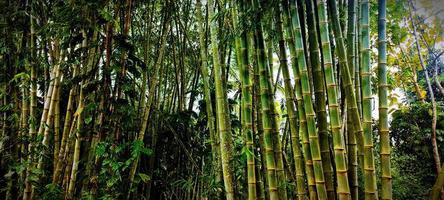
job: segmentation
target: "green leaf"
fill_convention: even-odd
[[[87,116],[89,117],[86,117],[84,121],[85,121],[85,124],[90,124],[92,120],[92,116]]]
[[[17,74],[16,74],[13,79],[14,80],[21,79],[25,80],[29,80],[30,78],[29,74],[25,73],[27,72],[22,72]]]
[[[99,12],[101,17],[107,21],[112,21],[113,19],[113,18],[110,12],[104,9],[105,10],[100,10]]]
[[[100,157],[104,155],[106,150],[106,147],[104,143],[99,143],[96,148],[96,155]]]
[[[146,174],[142,173],[138,173],[138,175],[144,183],[146,183],[150,180],[151,180],[150,176],[149,176]]]

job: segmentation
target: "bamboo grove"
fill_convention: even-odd
[[[392,199],[391,146],[389,131],[389,109],[387,69],[386,0],[344,0],[123,0],[115,1],[57,0],[1,1],[1,46],[0,50],[1,76],[0,187],[0,199],[249,199],[280,200],[289,199]],[[378,24],[371,24],[370,11],[377,8]],[[371,46],[370,32],[377,35],[377,46]],[[437,199],[441,187],[434,188]],[[441,171],[438,159],[437,174]],[[379,120],[374,124],[375,114]]]

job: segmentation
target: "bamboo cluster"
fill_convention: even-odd
[[[11,85],[2,80],[2,110],[1,155],[1,172],[8,170],[5,192],[0,192],[7,199],[41,199],[55,191],[61,199],[98,198],[109,195],[116,199],[264,199],[270,200],[303,199],[363,199],[392,199],[388,102],[386,20],[386,0],[378,0],[378,66],[376,70],[371,69],[372,56],[370,42],[370,4],[368,0],[269,0],[203,1],[199,0],[138,2],[133,0],[89,3],[73,1],[61,3],[43,17],[37,15],[44,7],[43,1],[33,1],[18,5],[17,10],[24,9],[28,13],[23,31],[6,39],[16,41],[3,66],[5,76],[16,81]],[[373,109],[372,76],[377,76],[379,118],[377,136],[373,130]],[[381,174],[376,173],[375,153],[380,154]],[[379,142],[380,150],[376,152],[374,140]],[[168,187],[174,188],[165,192],[157,191]],[[18,165],[20,170],[4,167]],[[381,188],[377,187],[377,179],[381,179]],[[65,15],[76,18],[69,22]]]

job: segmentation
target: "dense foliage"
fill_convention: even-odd
[[[117,0],[4,0],[0,5],[0,199],[250,199],[284,200],[289,199],[443,199],[444,172],[441,165],[444,140],[444,104],[443,19],[438,0],[259,0]]]

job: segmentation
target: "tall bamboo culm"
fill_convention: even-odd
[[[304,47],[302,35],[301,31],[301,27],[298,14],[298,9],[297,5],[295,1],[290,1],[290,5],[291,23],[294,41],[294,46],[290,46],[290,53],[294,52],[293,53],[292,58],[292,69],[295,79],[295,91],[297,103],[298,110],[299,124],[299,134],[302,142],[303,150],[303,154],[305,162],[305,170],[307,179],[309,194],[310,199],[317,199],[317,194],[314,173],[312,156],[310,146],[307,123],[307,119],[304,106],[303,93],[302,87],[301,80],[300,68],[306,64]]]
[[[328,22],[326,10],[326,5],[324,0],[317,0],[318,13],[321,37],[322,53],[324,59],[325,81],[326,79],[329,112],[333,142],[334,155],[336,167],[337,187],[337,193],[339,199],[350,199],[350,190],[348,181],[347,168],[346,155],[345,140],[343,135],[340,130],[342,125],[341,120],[340,114],[339,105],[337,101],[338,97],[337,91],[337,85],[332,66],[333,65],[332,60],[328,27]]]
[[[306,0],[307,18],[308,32],[310,56],[312,72],[312,76],[314,88],[315,104],[316,118],[318,130],[321,152],[322,161],[325,179],[325,183],[327,191],[328,199],[335,199],[335,192],[333,178],[333,169],[331,159],[329,140],[328,131],[327,114],[326,107],[326,99],[324,82],[324,73],[320,66],[321,64],[320,50],[318,40],[317,19],[315,15],[315,0]]]
[[[299,132],[302,128],[301,126],[297,127],[297,118],[295,105],[296,101],[295,93],[293,89],[290,81],[291,81],[287,62],[286,65],[282,66],[282,70],[284,79],[285,92],[287,112],[290,125],[291,141],[294,160],[295,165],[295,169],[297,192],[297,196],[299,200],[304,200],[306,197],[306,192],[304,176],[304,167],[303,169],[304,161],[302,155],[302,150],[300,144],[300,139]],[[282,0],[283,15],[283,19],[285,30],[285,40],[287,43],[290,50],[290,56],[292,67],[296,65],[296,59],[293,32],[289,15],[290,15],[289,5],[287,0]],[[287,56],[285,52],[285,46],[280,44],[280,52],[284,52],[280,56],[286,62],[286,58]]]
[[[245,140],[246,146],[250,153],[247,154],[247,173],[248,195],[248,199],[252,200],[256,199],[256,180],[254,151],[253,134],[252,103],[252,98],[251,87],[252,89],[249,67],[248,54],[247,33],[245,30],[240,33],[237,33],[235,40],[235,46],[238,65],[241,82],[242,94],[241,112],[242,116],[242,133]],[[236,30],[238,30],[238,26],[239,18],[243,16],[242,7],[242,3],[236,9],[236,5],[232,5],[233,27]],[[238,10],[241,15],[238,17]]]
[[[358,200],[358,168],[357,149],[356,136],[354,135],[353,122],[350,113],[352,112],[349,106],[347,106],[347,119],[348,153],[348,172],[351,195],[352,200]],[[357,0],[348,0],[348,12],[347,35],[347,48],[348,64],[352,78],[352,82],[356,83],[359,82],[359,76],[355,76],[355,71],[360,71],[356,69],[356,59],[357,61],[356,52],[356,21]],[[355,92],[357,92],[355,86]]]
[[[278,186],[279,194],[280,199],[288,199],[286,183],[286,178],[283,159],[283,153],[280,135],[279,129],[279,125],[278,116],[275,105],[275,93],[276,87],[275,87],[272,76],[273,76],[272,71],[273,65],[269,64],[272,62],[266,63],[267,67],[268,65],[266,74],[269,80],[268,82],[269,102],[270,113],[272,117],[272,122],[271,120],[272,128],[272,138],[275,157],[276,163],[276,173],[278,182]],[[281,27],[281,23],[279,13],[279,4],[275,4],[278,5],[272,8],[275,19],[277,15],[279,20],[275,20]],[[277,73],[279,77],[279,75],[282,67],[278,67],[280,68]],[[270,60],[266,53],[265,57]],[[269,51],[273,48],[269,48],[268,51]],[[276,81],[279,79],[277,77]],[[264,28],[265,30],[268,28]]]
[[[386,28],[386,0],[379,0],[378,3],[378,79],[379,83],[378,83],[379,117],[379,121],[378,128],[380,135],[380,140],[381,148],[380,152],[381,164],[381,199],[386,200],[392,200],[392,182],[390,156],[391,158],[390,139],[389,135],[388,118],[388,100],[387,96],[388,91],[387,76],[387,69]]]
[[[303,45],[300,25],[299,18],[293,19],[295,17],[292,17],[293,28],[295,31],[295,40],[296,52],[298,63],[297,69],[300,76],[301,82],[301,89],[304,109],[307,122],[308,137],[309,141],[311,154],[313,162],[313,167],[315,179],[317,194],[319,199],[327,199],[327,192],[326,188],[322,162],[321,153],[318,135],[316,128],[315,116],[310,88],[309,76],[306,62],[305,57],[303,53]]]
[[[328,8],[332,21],[334,36],[336,44],[338,59],[339,57],[339,62],[340,68],[342,72],[341,74],[341,78],[343,82],[343,86],[345,90],[345,94],[349,115],[353,123],[353,128],[359,145],[358,146],[362,144],[363,137],[362,133],[363,133],[361,121],[358,110],[354,88],[351,77],[351,71],[349,68],[347,61],[347,55],[340,25],[339,20],[337,6],[337,2],[334,0],[328,0]]]
[[[375,170],[374,157],[374,149],[372,131],[372,100],[371,81],[370,58],[370,47],[369,24],[369,0],[363,0],[361,3],[361,21],[360,25],[362,34],[360,40],[362,44],[360,51],[361,62],[360,66],[361,70],[362,107],[363,119],[364,141],[363,139],[364,147],[364,190],[366,199],[378,199],[377,190],[377,186]]]
[[[216,178],[216,182],[220,182],[220,174],[218,173],[220,170],[220,150],[217,133],[215,121],[214,113],[212,105],[210,85],[210,79],[209,75],[207,61],[208,63],[207,53],[207,49],[205,39],[204,20],[202,14],[202,5],[201,0],[196,0],[196,11],[197,9],[196,15],[198,22],[200,50],[201,62],[200,68],[202,76],[202,80],[204,87],[204,96],[206,104],[207,120],[207,124],[209,131],[211,141],[212,155],[212,163],[214,171]]]
[[[31,72],[30,79],[30,95],[29,118],[29,134],[28,136],[31,140],[28,145],[28,158],[27,156],[28,165],[26,169],[26,174],[24,190],[23,195],[23,200],[27,200],[31,198],[32,186],[30,178],[32,165],[29,164],[33,162],[32,153],[34,144],[32,142],[37,133],[36,132],[36,121],[37,99],[37,80],[36,61],[35,34],[34,19],[32,15],[34,14],[34,10],[31,5],[30,20],[30,45],[29,43],[30,51],[30,74]],[[31,4],[34,1],[30,1]]]
[[[268,73],[267,61],[266,57],[264,39],[262,31],[262,24],[257,22],[255,29],[255,44],[257,60],[257,68],[259,76],[260,108],[263,131],[263,142],[264,154],[266,173],[267,186],[269,198],[271,200],[275,200],[279,199],[278,183],[277,172],[276,167],[277,169],[276,161],[274,153],[275,148],[273,142],[273,117],[272,112],[270,106],[270,81]],[[256,12],[253,18],[258,22],[260,22],[259,6],[257,0],[251,0],[252,5],[251,5]]]
[[[233,178],[234,180],[233,171],[231,166],[232,154],[232,148],[231,127],[227,111],[227,102],[224,93],[226,92],[224,85],[223,87],[221,58],[219,57],[218,28],[215,18],[215,9],[216,7],[213,0],[208,0],[208,12],[210,23],[210,27],[211,49],[213,59],[214,71],[215,82],[216,96],[216,105],[218,132],[219,132],[221,153],[222,169],[226,198],[227,200],[231,200],[235,199]]]

